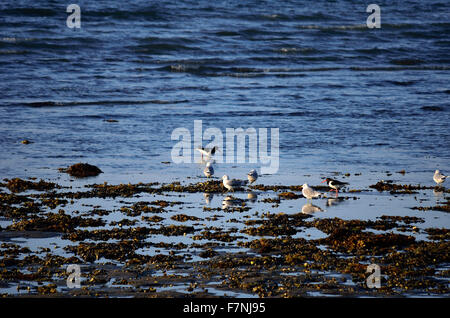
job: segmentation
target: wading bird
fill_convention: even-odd
[[[207,162],[206,166],[203,172],[204,172],[204,175],[208,178],[210,178],[214,173],[214,169],[211,163],[212,162]]]
[[[247,174],[248,180],[250,183],[251,184],[257,180],[258,179],[258,175],[256,170],[254,169],[253,169]]]
[[[433,179],[437,184],[438,185],[442,184],[448,176],[443,175],[439,170],[436,170],[434,174]]]
[[[308,200],[314,198],[318,197],[322,195],[323,194],[319,192],[314,190],[311,187],[310,188],[306,182],[302,187],[302,192],[303,196],[307,198]]]
[[[329,190],[332,191],[336,191],[336,195],[337,195],[339,190],[345,186],[349,184],[348,183],[339,181],[334,179],[328,178],[321,182],[327,182],[328,186],[333,189]]]
[[[228,175],[224,175],[222,178],[224,187],[228,190],[232,190],[234,193],[234,189],[244,185],[249,181],[245,181],[233,179],[229,179]]]

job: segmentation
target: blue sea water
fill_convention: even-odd
[[[203,128],[216,127],[225,132],[226,128],[278,128],[280,136],[280,170],[270,179],[275,182],[284,178],[296,183],[295,175],[324,174],[334,171],[345,172],[396,171],[402,169],[416,174],[413,181],[432,184],[431,175],[436,168],[450,169],[449,88],[450,72],[450,3],[446,1],[378,1],[381,11],[381,28],[368,29],[367,24],[367,1],[132,1],[78,1],[81,11],[81,28],[70,29],[66,24],[68,4],[62,1],[20,1],[0,2],[0,177],[53,177],[58,174],[57,169],[80,161],[96,164],[111,178],[121,175],[120,181],[134,181],[139,173],[162,177],[196,176],[202,173],[196,165],[161,164],[171,160],[171,149],[177,143],[170,138],[174,129],[184,127],[193,132],[194,120],[202,120]],[[242,173],[239,165],[224,166],[224,170],[237,169],[236,174]],[[28,146],[20,143],[24,138],[32,141]]]

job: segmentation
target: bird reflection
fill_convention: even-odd
[[[308,204],[303,205],[302,209],[302,213],[307,214],[311,214],[317,212],[323,212],[323,211],[320,207],[316,206],[311,203],[306,203]]]
[[[212,193],[203,193],[204,199],[205,199],[205,203],[209,205],[214,196]]]
[[[233,205],[234,200],[233,199],[231,196],[226,196],[222,202],[222,209],[224,210],[232,207]]]
[[[250,191],[247,196],[248,200],[252,203],[256,202],[257,198],[257,194],[255,193],[256,192]]]
[[[438,198],[442,196],[443,194],[443,189],[439,187],[435,187],[437,188],[434,188],[433,193],[436,198]]]
[[[332,206],[338,205],[338,204],[344,200],[337,198],[328,198],[327,201],[326,205],[331,207]]]
[[[225,210],[229,208],[238,207],[239,207],[243,206],[244,202],[244,200],[231,196],[226,196],[222,202],[222,209]]]
[[[433,189],[433,193],[435,198],[436,204],[439,204],[441,199],[442,199],[444,191],[443,192],[443,188],[439,187],[437,187]]]

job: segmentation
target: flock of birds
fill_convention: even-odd
[[[222,178],[223,186],[229,191],[233,191],[237,188],[247,185],[248,183],[253,184],[258,178],[258,174],[256,170],[252,169],[247,175],[247,180],[230,179],[228,175],[224,175]],[[196,148],[202,155],[202,162],[206,156],[206,165],[203,171],[204,175],[208,178],[212,177],[214,174],[214,169],[212,165],[211,157],[218,151],[218,147],[214,147],[210,149],[206,148]],[[324,194],[323,193],[315,190],[306,183],[304,183],[302,187],[302,195],[309,200],[320,197]],[[331,189],[330,191],[336,191],[336,197],[338,194],[339,190],[349,184],[335,179],[327,178],[321,182],[326,182]],[[442,174],[439,170],[436,170],[434,174],[433,179],[439,187],[445,180],[445,179],[450,177]]]

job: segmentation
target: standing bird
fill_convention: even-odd
[[[438,185],[439,185],[444,182],[447,177],[449,177],[450,176],[446,176],[439,172],[441,171],[437,170],[436,170],[434,174],[433,179],[437,184]]]
[[[199,147],[195,149],[195,150],[199,151],[202,155],[202,161],[204,155],[208,160],[220,149],[216,146],[212,147],[214,148],[207,148]]]
[[[258,179],[258,175],[256,170],[254,169],[253,169],[247,174],[248,180],[250,183],[251,184],[257,180]]]
[[[214,173],[214,169],[211,163],[212,162],[207,162],[206,166],[203,172],[204,172],[204,175],[208,178],[210,178]]]
[[[244,181],[233,179],[229,179],[228,175],[224,175],[222,178],[224,187],[228,190],[232,190],[234,193],[234,189],[246,184],[247,184],[248,181]]]
[[[329,190],[332,191],[336,191],[336,196],[338,193],[339,189],[343,188],[344,186],[348,185],[348,183],[339,181],[334,179],[328,178],[321,182],[328,182],[328,186],[333,189]]]
[[[302,187],[302,193],[305,198],[310,199],[318,197],[322,195],[323,194],[317,191],[316,191],[309,187],[307,183],[304,183]]]

